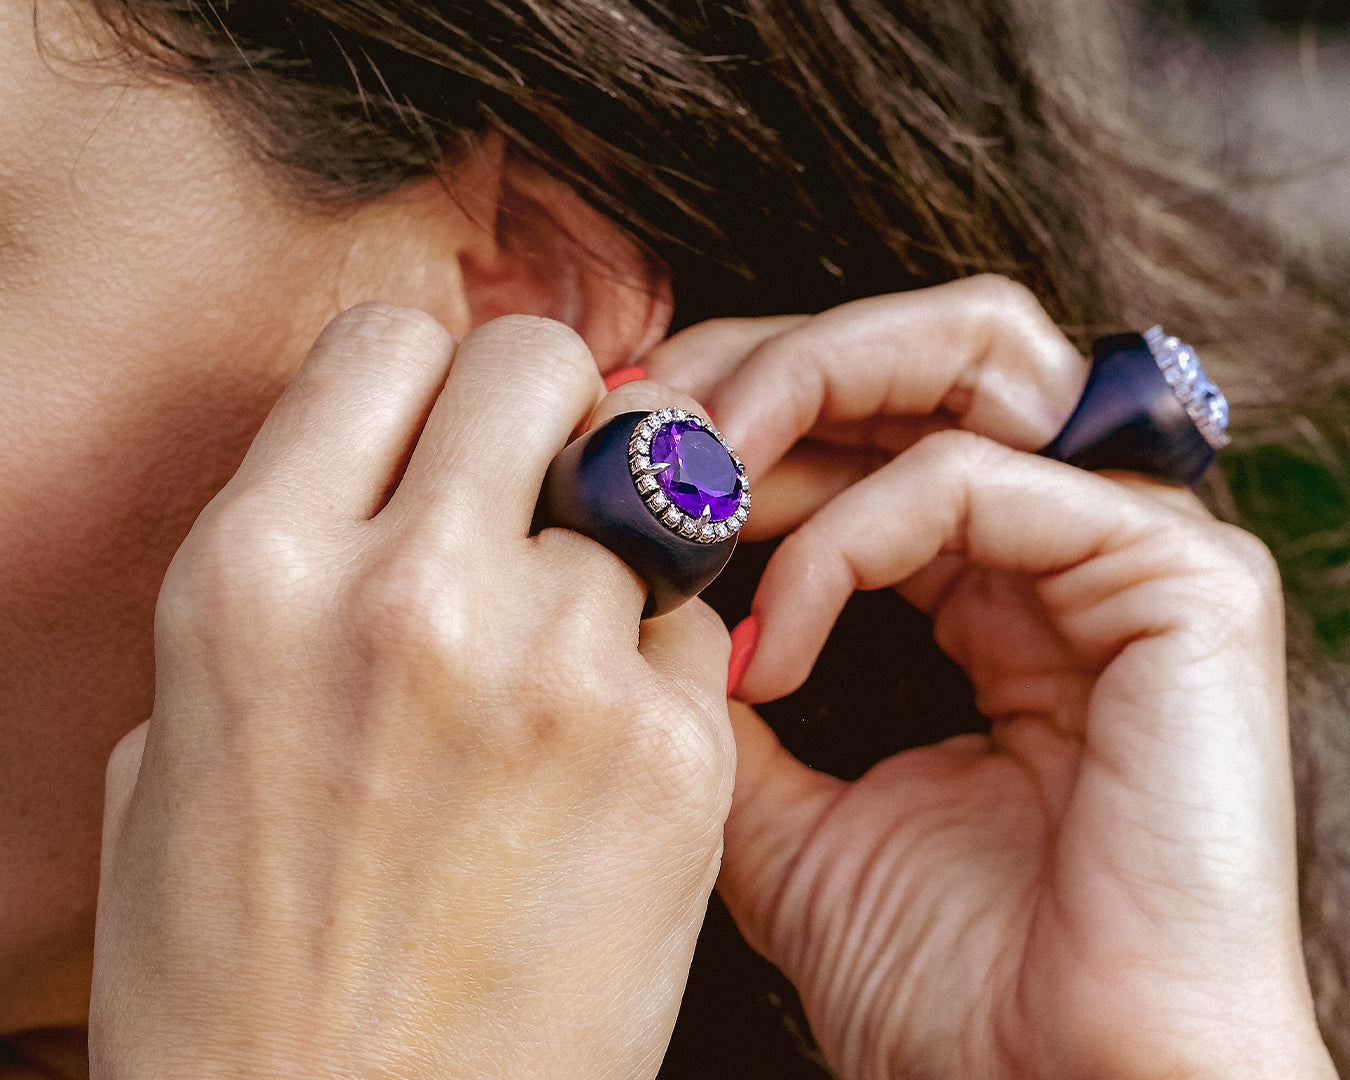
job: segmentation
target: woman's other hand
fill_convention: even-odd
[[[1019,449],[1036,449],[1048,443],[1071,414],[1086,381],[1088,365],[1027,289],[1002,277],[982,275],[938,287],[859,300],[812,316],[716,320],[690,327],[658,346],[644,362],[650,377],[681,389],[704,404],[746,464],[755,484],[755,506],[742,535],[751,540],[784,535],[834,496],[930,432],[954,427],[977,432]]]
[[[842,326],[847,307],[813,320],[780,320],[756,338],[750,322],[691,329],[690,338],[741,335],[741,364],[714,350],[698,392],[710,395],[718,423],[758,470],[795,457],[790,445],[803,435],[866,448],[867,455],[832,473],[827,454],[776,471],[785,478],[767,532],[788,531],[753,600],[761,637],[737,694],[747,702],[781,697],[803,681],[843,603],[854,590],[893,587],[933,618],[937,642],[967,670],[992,731],[897,755],[850,784],[808,769],[787,754],[748,704],[732,705],[740,759],[720,889],[748,939],[798,985],[815,1033],[831,1063],[846,1077],[1333,1077],[1316,1029],[1300,952],[1279,583],[1267,552],[1248,535],[1212,520],[1190,494],[1137,480],[1103,478],[1022,452],[1046,442],[1072,406],[1087,368],[1019,289],[985,280],[861,304],[858,327]],[[924,335],[878,333],[890,319],[934,320]],[[678,336],[654,371],[676,371]],[[1025,405],[1025,424],[1001,406]]]
[[[230,483],[201,517],[167,575],[157,617],[158,681],[154,716],[123,743],[110,766],[91,1034],[95,1077],[535,1075],[626,1078],[654,1074],[666,1046],[719,855],[734,762],[724,694],[728,646],[720,621],[699,601],[640,626],[644,592],[639,580],[608,551],[568,530],[528,531],[547,464],[588,415],[621,411],[627,387],[608,398],[582,341],[557,323],[509,317],[457,341],[421,313],[371,304],[344,314],[326,330]]]

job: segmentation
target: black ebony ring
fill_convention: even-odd
[[[1193,485],[1211,464],[1216,450],[1227,445],[1228,406],[1225,398],[1207,377],[1193,348],[1155,326],[1145,334],[1123,333],[1097,339],[1093,344],[1093,365],[1081,400],[1061,432],[1040,453],[1089,470],[1118,469],[1133,471],[1170,482]]]
[[[643,617],[668,613],[705,588],[727,564],[750,509],[750,489],[743,464],[710,421],[681,409],[669,408],[649,413],[631,412],[618,415],[574,441],[556,456],[546,473],[535,518],[535,529],[559,525],[587,536],[613,551],[643,579],[650,590]]]

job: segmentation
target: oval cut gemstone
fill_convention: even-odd
[[[663,425],[652,438],[650,457],[653,466],[668,465],[656,475],[656,482],[672,503],[691,516],[700,517],[707,507],[712,522],[727,520],[739,508],[742,495],[742,480],[729,453],[719,440],[695,421],[680,420]]]

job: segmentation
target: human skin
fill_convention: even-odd
[[[591,1076],[603,1050],[616,1074],[641,1075],[659,1055],[715,861],[731,761],[720,681],[726,642],[701,609],[639,631],[635,582],[608,554],[557,532],[540,541],[454,528],[458,481],[484,483],[465,425],[507,452],[528,423],[531,450],[506,499],[517,526],[531,499],[529,475],[586,415],[654,392],[638,385],[602,404],[597,376],[641,354],[665,329],[662,284],[632,247],[560,186],[512,164],[493,140],[444,187],[427,182],[341,218],[311,216],[279,199],[190,91],[68,61],[88,55],[89,32],[51,10],[44,62],[22,6],[0,17],[0,165],[5,193],[0,274],[13,313],[0,332],[10,453],[0,468],[9,517],[3,539],[6,752],[1,1004],[7,1030],[83,1021],[105,761],[113,742],[154,713],[122,746],[110,770],[96,1044],[100,1075],[342,1073],[356,1054],[393,1055],[369,1064],[436,1073],[446,1053],[493,1061],[494,1038],[528,1065]],[[1198,757],[1217,800],[1190,809],[1249,825],[1257,872],[1179,918],[1212,920],[1197,959],[1241,1000],[1150,972],[1121,990],[1136,1025],[1184,997],[1222,1006],[1196,1031],[1168,1028],[1135,1059],[1077,1014],[1079,978],[1097,990],[1121,939],[1084,933],[1093,963],[1067,967],[1052,923],[1027,932],[1027,899],[1043,892],[1044,819],[1027,819],[1017,847],[990,828],[985,775],[1035,758],[993,754],[922,798],[896,798],[934,756],[900,760],[850,792],[795,770],[741,705],[730,713],[742,748],[722,886],[751,938],[798,979],[826,1045],[848,1075],[868,1075],[876,1062],[1060,1075],[1111,1060],[1122,1074],[1242,1075],[1211,1036],[1224,1030],[1250,1060],[1325,1072],[1297,963],[1276,612],[1261,605],[1270,570],[1250,543],[1164,498],[1000,451],[990,438],[1025,446],[1074,399],[1067,345],[1017,290],[987,284],[789,323],[805,332],[783,348],[784,322],[715,325],[662,346],[651,370],[713,404],[778,509],[771,531],[800,527],[755,602],[766,629],[743,695],[773,697],[801,678],[843,584],[904,585],[952,631],[945,641],[975,673],[1008,643],[972,628],[1043,629],[1046,609],[1014,605],[1048,569],[986,527],[981,545],[953,548],[993,489],[1020,493],[997,516],[1086,506],[1067,539],[1091,548],[1123,527],[1126,583],[1162,600],[1184,642],[1201,629],[1182,618],[1216,565],[1253,628],[1224,642],[1223,667],[1184,665],[1179,676],[1235,688],[1249,711],[1202,710],[1178,735],[1198,740],[1235,714],[1252,734],[1249,759]],[[900,918],[933,895],[914,886],[976,873],[968,856],[994,842],[1025,855],[1009,891],[980,878],[960,895],[995,906],[980,939],[1044,946],[1016,971],[997,965],[996,1032],[972,1024],[958,1043],[920,1006],[936,992],[907,996],[906,977],[950,973],[961,948]],[[788,439],[811,431],[862,447],[867,468],[903,447],[939,406],[978,433],[928,439],[818,513],[823,497],[863,471],[805,470],[805,485],[763,484],[786,448],[753,411],[767,404],[791,412]],[[952,332],[935,384],[895,349],[852,369],[822,343],[869,335],[901,309]],[[882,897],[895,963],[860,997],[853,981],[871,955],[850,898],[864,881]],[[922,859],[839,865],[840,834],[926,840]],[[160,687],[152,702],[151,623],[161,582],[193,519],[233,475],[182,551],[159,610]],[[523,243],[572,262],[567,295],[508,256]],[[1091,731],[1082,692],[1109,664],[1066,673],[1067,731]],[[506,198],[536,206],[535,234],[505,244],[493,212]],[[854,405],[840,415],[770,393],[770,387],[824,386]],[[1140,783],[1126,808],[1173,828],[1177,808]],[[1046,732],[1011,715],[1039,703],[989,701],[1014,743]],[[550,669],[596,680],[551,702],[537,662],[543,649]],[[1174,712],[1164,694],[1110,717],[1128,730]],[[590,349],[555,324],[517,320],[468,332],[503,311],[567,317]],[[1180,596],[1159,551],[1200,552]],[[1267,942],[1261,973],[1231,962],[1259,924]],[[404,306],[361,308],[332,325],[295,379],[309,344],[338,310],[378,297]],[[977,953],[963,1015],[978,1016],[988,970]],[[1117,818],[1078,815],[1085,839],[1121,835]],[[1100,632],[1122,644],[1141,632],[1133,607]],[[992,749],[964,743],[933,753],[944,769]],[[1138,763],[1176,769],[1193,759],[1158,746]],[[919,508],[915,534],[896,534],[896,504]],[[543,633],[561,611],[594,634]],[[1179,940],[1165,928],[1141,943],[1171,957]],[[235,475],[255,432],[289,385],[250,461]],[[1072,620],[1082,595],[1066,587],[1054,615]],[[1059,748],[1040,759],[1072,772],[1082,757]],[[1100,909],[1075,903],[1085,930],[1101,931]],[[935,806],[960,827],[925,831]],[[311,1033],[303,1061],[282,1034]],[[1056,634],[1037,659],[1065,660]],[[559,232],[586,235],[586,251],[569,249]],[[588,1037],[530,1042],[541,1029]],[[521,409],[535,392],[559,410]]]
[[[1335,1076],[1313,1025],[1299,942],[1278,580],[1267,552],[1247,534],[1213,520],[1191,493],[1126,476],[1102,478],[1008,448],[1042,446],[1062,423],[1060,387],[1084,374],[1030,296],[1010,283],[983,277],[919,293],[866,300],[808,319],[728,320],[691,329],[658,347],[648,369],[706,400],[752,470],[781,461],[804,436],[838,448],[853,462],[871,449],[889,460],[862,480],[821,466],[818,447],[790,471],[796,512],[767,526],[793,529],[768,565],[754,601],[760,644],[736,691],[737,785],[720,890],[747,939],[794,979],[824,1053],[843,1076]],[[933,618],[937,643],[966,669],[992,731],[897,755],[848,785],[792,760],[746,702],[775,699],[800,685],[849,593],[891,586]],[[950,428],[935,434],[932,412],[942,405]],[[895,341],[922,343],[901,361]]]
[[[284,200],[219,128],[214,113],[195,94],[173,84],[152,85],[117,64],[89,62],[106,49],[78,8],[44,2],[35,30],[34,5],[18,3],[0,9],[0,276],[7,314],[0,329],[0,386],[6,451],[0,464],[0,498],[7,508],[0,532],[0,712],[5,726],[0,766],[0,1030],[82,1023],[87,1003],[105,766],[114,743],[152,711],[154,603],[169,560],[199,512],[232,474],[266,414],[329,318],[362,301],[381,299],[426,310],[454,334],[503,311],[568,317],[585,336],[600,370],[622,366],[665,328],[661,288],[629,245],[592,226],[601,219],[568,193],[533,176],[515,176],[514,198],[545,200],[569,228],[586,237],[603,270],[588,261],[573,274],[577,295],[558,296],[525,267],[501,257],[491,220],[504,174],[489,153],[448,189],[432,180],[338,218],[305,212]],[[560,236],[533,241],[565,264]]]
[[[497,320],[454,344],[418,313],[380,308],[351,311],[328,328],[233,478],[180,548],[160,598],[160,693],[150,722],[123,742],[111,765],[91,1040],[96,1076],[467,1075],[652,1076],[666,1041],[717,851],[730,762],[716,669],[698,659],[716,633],[698,602],[634,631],[642,593],[609,553],[563,530],[528,536],[534,493],[549,459],[598,395],[590,358],[556,323]],[[793,764],[744,704],[733,708],[740,762],[720,886],[750,939],[796,980],[825,1051],[844,1076],[1329,1076],[1299,957],[1277,591],[1268,555],[1247,535],[1211,520],[1187,493],[1082,473],[963,430],[929,434],[799,523],[771,562],[754,603],[764,634],[738,694],[772,698],[799,682],[849,591],[893,584],[934,617],[939,641],[968,668],[994,731],[898,756],[848,785]],[[1000,386],[1027,361],[1055,369],[1046,320],[1010,286],[982,280],[821,316],[824,328],[845,317],[864,358],[839,387],[810,344],[815,320],[758,324],[773,346],[737,352],[713,396],[719,408],[767,380],[805,388],[797,426],[896,383],[893,352],[869,365],[865,340],[901,320],[965,327],[926,374],[867,413],[901,420],[928,393],[954,404],[961,424],[998,426]],[[598,416],[621,410],[655,387],[639,381],[604,399]],[[368,431],[350,434],[351,400],[370,404]],[[650,358],[662,367],[691,343],[675,338]],[[749,455],[773,454],[771,441],[743,431]]]

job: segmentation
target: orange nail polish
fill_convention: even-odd
[[[628,366],[609,372],[604,378],[604,384],[608,392],[625,383],[645,379],[647,375],[645,368],[638,366]]]
[[[741,621],[730,633],[731,651],[729,663],[727,692],[730,697],[738,687],[756,651],[760,632],[760,624],[756,616],[750,615]]]

